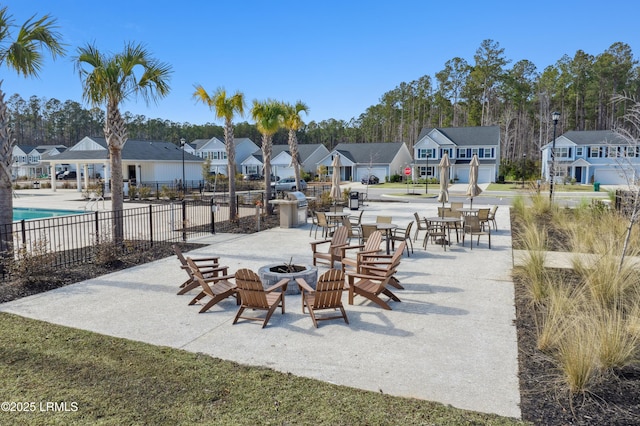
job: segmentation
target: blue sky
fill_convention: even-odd
[[[491,39],[499,43],[511,65],[524,58],[532,61],[540,71],[556,62],[565,54],[572,57],[578,49],[597,56],[617,41],[631,46],[635,59],[640,55],[640,38],[635,21],[640,11],[640,3],[620,0],[601,1],[582,0],[522,2],[506,1],[435,1],[423,0],[367,1],[333,0],[311,1],[243,0],[227,1],[120,1],[89,2],[85,0],[2,0],[19,25],[33,15],[49,14],[56,18],[69,54],[54,62],[48,60],[38,79],[19,78],[5,67],[0,69],[5,94],[19,93],[24,99],[34,96],[82,102],[81,82],[71,62],[78,46],[94,42],[101,51],[119,52],[127,41],[142,43],[160,60],[172,65],[171,94],[157,103],[146,106],[143,100],[124,104],[123,110],[149,117],[196,124],[216,122],[208,108],[192,99],[194,84],[201,84],[211,93],[218,87],[244,92],[249,107],[252,100],[276,99],[292,103],[299,99],[309,104],[310,112],[305,121],[334,118],[348,121],[379,101],[381,95],[400,84],[428,75],[434,79],[449,58],[461,57],[473,64],[473,56],[483,40]]]

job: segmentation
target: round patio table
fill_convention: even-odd
[[[386,239],[386,254],[390,254],[390,243],[392,235],[392,231],[398,227],[398,225],[389,223],[381,223],[375,222],[377,223],[365,223],[368,225],[376,226],[377,230],[384,231]]]

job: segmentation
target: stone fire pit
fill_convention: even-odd
[[[288,272],[287,269],[290,265],[283,263],[275,263],[273,264],[265,265],[258,270],[259,275],[265,288],[277,283],[284,278],[288,278],[290,280],[285,294],[300,294],[300,290],[297,283],[295,281],[296,278],[303,278],[311,287],[315,289],[317,283],[318,273],[317,267],[312,265],[291,265],[295,272]]]

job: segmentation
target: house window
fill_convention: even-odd
[[[435,154],[433,149],[429,148],[430,149],[418,149],[418,159],[421,159],[434,158],[434,154]]]
[[[583,147],[576,147],[576,157],[582,157],[583,155]]]
[[[627,157],[636,157],[637,147],[629,146],[627,146],[625,150],[625,153]]]
[[[447,153],[450,158],[453,158],[453,148],[441,148],[440,151],[440,157],[441,159],[444,155],[444,153]]]
[[[610,158],[617,158],[619,155],[619,147],[615,146],[610,146],[612,147],[607,147],[607,157]]]
[[[558,159],[569,159],[571,156],[571,149],[568,147],[556,147],[555,152],[555,158]]]
[[[457,149],[457,155],[456,153],[457,158],[465,159],[467,158],[471,158],[474,152],[471,151],[475,151],[475,153],[477,153],[477,149],[471,150],[473,149]]]
[[[430,166],[428,167],[420,167],[419,169],[420,177],[427,177],[429,178],[434,177],[434,167]]]

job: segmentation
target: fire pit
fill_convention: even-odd
[[[295,280],[297,278],[302,278],[314,289],[317,283],[318,273],[317,267],[312,265],[295,265],[283,263],[276,263],[263,266],[257,271],[265,288],[277,283],[284,278],[289,278],[289,283],[285,294],[299,294],[300,290]]]

